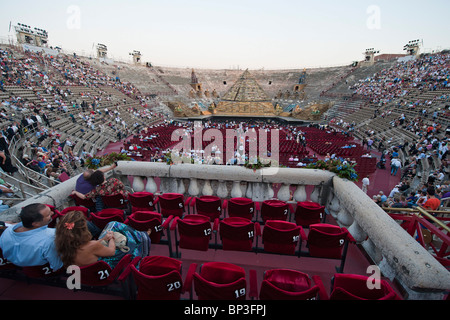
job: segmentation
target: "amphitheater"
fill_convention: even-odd
[[[9,207],[0,213],[0,221],[19,222],[19,211],[27,204],[38,202],[52,206],[55,213],[76,205],[71,195],[78,177],[87,169],[87,159],[125,150],[132,159],[122,161],[107,175],[119,178],[131,192],[150,192],[156,197],[166,194],[183,194],[185,201],[185,217],[196,210],[192,199],[202,196],[217,196],[225,202],[238,197],[251,199],[260,211],[264,200],[282,200],[292,206],[290,221],[299,203],[307,201],[318,203],[325,208],[327,222],[347,229],[355,243],[350,244],[345,263],[345,273],[367,275],[367,266],[376,265],[403,300],[448,300],[450,277],[448,269],[448,200],[443,198],[437,213],[407,208],[380,207],[371,199],[382,190],[387,194],[405,179],[390,175],[389,158],[395,147],[402,162],[403,174],[414,161],[414,172],[410,177],[408,192],[421,189],[431,174],[439,171],[445,176],[439,181],[444,185],[449,179],[447,160],[431,147],[423,157],[416,158],[410,147],[422,143],[430,126],[435,138],[446,144],[450,119],[450,88],[448,84],[450,57],[448,52],[419,56],[408,62],[400,62],[396,59],[377,60],[372,66],[362,64],[328,68],[280,70],[220,70],[162,67],[70,55],[53,51],[25,50],[23,46],[1,45],[2,61],[2,127],[12,163],[19,170],[13,174],[2,169],[2,180],[16,188],[13,196],[0,198]],[[155,148],[159,156],[173,150],[169,135],[177,128],[191,128],[196,121],[214,128],[236,123],[281,128],[283,150],[278,161],[284,165],[273,172],[268,168],[249,169],[244,166],[220,166],[205,164],[168,164],[155,158]],[[247,299],[254,298],[266,270],[276,268],[289,268],[321,277],[326,291],[330,293],[335,261],[305,257],[265,253],[260,242],[254,253],[217,250],[217,228],[215,248],[204,252],[179,248],[176,225],[164,216],[162,241],[152,244],[152,254],[180,258],[183,263],[182,279],[187,282],[189,267],[208,261],[230,261],[243,266],[251,280],[257,281],[256,289],[251,285]],[[88,285],[80,291],[67,293],[63,275],[31,278],[19,270],[0,269],[4,284],[0,285],[0,299],[46,299],[46,295],[33,297],[33,288],[49,293],[47,299],[122,299],[123,281],[112,281],[99,290]],[[347,155],[355,161],[360,180],[353,182],[330,171],[304,168],[288,158],[324,159],[328,152],[337,153],[336,149],[325,149],[326,143],[340,145],[355,144],[359,153]],[[437,79],[428,74],[415,83],[414,66],[400,81],[391,75],[398,66],[419,61],[427,63],[430,58],[443,71]],[[37,159],[43,148],[60,155],[63,165],[44,164],[46,170],[34,170],[22,160],[25,154]],[[127,151],[150,134],[160,137],[157,143],[137,154]],[[375,166],[385,149],[388,153],[387,171]],[[370,176],[371,183],[367,194],[361,190],[361,181],[364,175]],[[45,113],[49,121],[27,125],[26,119],[38,115],[43,119]],[[384,143],[383,147],[367,149],[367,139]],[[181,294],[183,300],[197,299],[192,289]],[[362,164],[368,152],[375,161],[367,168]],[[368,84],[379,83],[386,78],[384,88],[375,90]],[[296,139],[299,130],[306,136],[306,146]],[[21,129],[9,136],[9,130],[15,122]],[[17,294],[23,286],[28,286],[27,293]],[[411,227],[426,223],[426,230]]]

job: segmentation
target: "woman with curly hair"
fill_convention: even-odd
[[[101,258],[114,256],[116,249],[113,232],[107,232],[105,236],[100,240],[93,240],[92,235],[89,231],[86,218],[82,212],[78,211],[71,211],[60,218],[56,227],[55,241],[56,245],[56,249],[62,261],[66,267],[71,265],[84,266],[97,262]],[[107,243],[107,247],[100,242],[105,240]]]

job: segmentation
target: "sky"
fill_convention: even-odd
[[[99,42],[108,46],[108,57],[123,61],[131,61],[130,51],[137,50],[142,52],[142,62],[151,62],[154,66],[218,69],[264,69],[268,70],[339,66],[362,60],[364,51],[368,48],[373,48],[382,54],[394,53],[401,54],[405,44],[412,40],[422,40],[424,51],[450,49],[450,25],[447,21],[450,10],[450,0],[431,0],[426,2],[415,0],[344,0],[340,1],[266,0],[144,0],[106,0],[36,1],[23,0],[0,3],[0,39],[5,41],[10,37],[16,38],[8,26],[21,23],[49,31],[49,45],[61,47],[66,52],[95,56],[95,47]]]

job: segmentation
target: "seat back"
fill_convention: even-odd
[[[372,283],[374,287],[370,289],[367,283],[369,277],[360,275],[348,274],[335,274],[332,283],[332,291],[330,296],[330,300],[402,300],[385,280],[377,280],[377,283]],[[369,280],[373,282],[373,279]]]
[[[55,277],[62,274],[63,273],[63,269],[56,270],[56,271],[52,270],[52,269],[48,263],[47,264],[39,266],[33,266],[23,267],[22,270],[25,275],[30,278],[37,279],[42,279]]]
[[[106,209],[107,208],[116,208],[123,209],[127,208],[128,204],[128,199],[124,196],[121,194],[117,194],[115,195],[111,195],[101,196],[101,198]]]
[[[147,211],[137,211],[128,216],[124,223],[130,226],[138,231],[144,231],[151,230],[150,239],[151,237],[151,242],[156,244],[160,243],[162,230],[162,218],[161,214],[157,212]]]
[[[253,242],[256,235],[255,232],[255,223],[247,219],[239,217],[232,217],[221,220],[219,226],[219,232],[222,244],[222,250],[243,251],[251,251],[253,247]]]
[[[296,224],[300,226],[308,226],[312,224],[317,224],[323,222],[324,214],[325,207],[317,203],[313,202],[298,202],[296,210],[295,215]]]
[[[183,215],[184,211],[184,197],[182,194],[172,193],[166,193],[159,196],[158,199],[160,205],[161,211],[162,216],[164,217],[175,216],[180,217]]]
[[[317,257],[335,259],[341,259],[344,246],[349,234],[347,229],[332,225],[324,224],[315,224],[310,226],[310,230],[308,236],[308,240],[309,254],[313,257]]]
[[[247,295],[247,282],[245,276],[245,270],[237,265],[221,262],[208,262],[201,266],[200,274],[198,273],[194,273],[193,278],[195,291],[198,297],[198,300],[245,300]]]
[[[203,251],[207,251],[209,247],[209,243],[211,238],[212,232],[212,228],[210,220],[208,217],[201,215],[188,215],[181,219],[177,220],[178,228],[178,232],[180,236],[179,245],[180,248],[196,250]]]
[[[252,220],[255,212],[255,204],[252,199],[244,198],[233,198],[228,201],[227,207],[228,217],[240,217],[245,218],[249,220]]]
[[[124,213],[121,209],[113,208],[107,208],[95,213],[91,213],[90,217],[92,222],[99,228],[102,229],[110,222],[114,221],[121,222],[123,223],[125,219],[124,218]]]
[[[181,261],[169,257],[159,256],[149,256],[142,259],[138,269],[133,265],[131,265],[131,270],[137,289],[137,300],[179,300],[182,290],[183,282],[181,274]]]
[[[89,286],[106,286],[114,282],[118,278],[120,274],[127,265],[131,262],[132,256],[128,254],[122,258],[116,266],[112,269],[110,265],[104,261],[100,260],[92,264],[85,266],[80,266],[80,278],[81,284]]]
[[[133,192],[135,193],[130,193],[128,197],[129,202],[131,205],[131,211],[132,213],[136,211],[153,211],[155,210],[154,206],[154,197],[153,193],[147,192]]]
[[[309,300],[318,298],[319,288],[317,285],[313,286],[310,277],[306,274],[295,270],[283,269],[274,269],[265,271],[260,291],[260,300]]]
[[[262,202],[261,209],[261,217],[264,223],[268,220],[278,220],[285,221],[288,219],[289,213],[289,206],[286,202],[279,200],[267,200]]]
[[[67,207],[60,212],[60,216],[63,216],[69,212],[74,211],[79,211],[83,213],[86,218],[89,218],[89,210],[87,207],[81,206],[69,206],[71,207]]]
[[[220,198],[216,196],[200,196],[202,197],[197,197],[195,200],[196,212],[197,214],[204,215],[209,217],[211,221],[212,221],[221,217],[222,211],[222,202]]]
[[[282,221],[272,220],[268,220],[264,226],[262,235],[263,237],[264,251],[266,252],[283,254],[294,255],[296,250],[297,245],[300,239],[300,227],[293,223]]]
[[[0,272],[3,271],[7,271],[19,269],[19,267],[10,262],[3,256],[2,250],[0,247]]]
[[[95,203],[93,199],[82,199],[75,195],[70,195],[70,196],[74,201],[77,207],[78,206],[82,206],[88,208],[92,210],[95,209]]]
[[[49,228],[55,228],[56,226],[57,220],[60,216],[60,214],[59,210],[57,210],[55,206],[46,204],[46,206],[50,208],[52,212],[52,220],[48,225]]]

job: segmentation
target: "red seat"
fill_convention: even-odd
[[[0,247],[0,272],[7,271],[11,271],[20,269],[19,267],[10,262],[3,256],[2,250]]]
[[[103,229],[108,223],[113,221],[124,222],[124,212],[120,209],[112,208],[108,208],[102,210],[98,212],[92,213],[90,215],[91,220],[98,228]]]
[[[113,269],[109,264],[102,260],[100,260],[92,264],[85,266],[80,267],[80,280],[81,284],[88,286],[107,286],[113,283],[118,279],[120,275],[130,263],[132,259],[132,255],[128,255],[130,254],[124,256]]]
[[[296,223],[297,225],[306,227],[312,224],[316,224],[324,222],[324,213],[325,207],[317,203],[313,202],[297,202],[297,208],[295,214]]]
[[[135,284],[137,293],[132,291],[131,297],[132,299],[135,295],[137,300],[179,300],[180,296],[183,291],[183,282],[181,274],[182,262],[173,258],[161,256],[148,256],[140,260],[140,258],[135,258],[129,268]],[[137,264],[139,264],[138,269]]]
[[[87,207],[81,206],[70,206],[72,207],[67,207],[60,212],[60,218],[69,212],[74,211],[79,211],[83,213],[86,218],[89,218],[89,210]]]
[[[244,198],[232,198],[227,201],[227,207],[228,217],[240,217],[245,218],[249,220],[252,220],[255,213],[255,204],[252,199]]]
[[[153,193],[147,192],[133,192],[135,193],[130,193],[128,197],[129,202],[131,205],[131,211],[132,213],[136,211],[155,211],[155,201]]]
[[[161,213],[163,217],[175,216],[180,217],[183,215],[184,211],[184,197],[182,194],[172,193],[167,193],[159,196],[158,195],[158,200],[160,207]]]
[[[62,268],[58,270],[52,270],[52,269],[48,263],[47,264],[39,266],[34,266],[22,267],[22,270],[25,275],[29,278],[38,279],[48,279],[57,277],[63,273],[64,273],[64,269]]]
[[[261,236],[261,232],[260,225],[249,220],[244,218],[238,217],[232,217],[221,220],[219,226],[219,232],[222,244],[222,250],[243,251],[251,251],[253,248],[254,239]],[[254,246],[257,247],[257,244]]]
[[[289,206],[286,202],[279,200],[267,200],[262,202],[261,209],[261,217],[264,223],[268,220],[276,220],[287,221],[289,217]]]
[[[297,245],[300,239],[300,232],[301,228],[294,223],[287,222],[283,221],[272,220],[268,220],[264,226],[262,235],[263,237],[264,251],[266,252],[293,255],[295,254]]]
[[[197,215],[198,214],[208,216],[212,222],[213,221],[221,217],[222,213],[222,202],[220,198],[216,196],[202,196],[193,199],[195,206]]]
[[[306,274],[299,271],[286,269],[274,269],[265,271],[260,291],[260,300],[311,300],[319,298],[320,285],[313,285],[311,278]]]
[[[387,281],[381,279],[374,283],[372,278],[370,280],[372,287],[368,287],[368,276],[349,274],[336,274],[333,279],[332,284],[331,294],[329,298],[331,300],[401,300],[401,299],[389,284]]]
[[[341,259],[341,265],[338,269],[338,272],[342,273],[343,271],[349,242],[356,242],[346,228],[342,228],[338,226],[326,224],[315,224],[309,226],[309,232],[307,238],[303,230],[301,230],[303,239],[307,239],[309,254],[311,257],[315,257],[331,259]]]
[[[107,208],[128,209],[128,199],[121,194],[118,194],[114,195],[101,196],[103,203],[105,208]]]
[[[233,264],[221,262],[207,262],[202,265],[199,273],[194,273],[193,276],[194,287],[198,300],[245,300],[247,295],[247,283],[245,271],[242,267]]]
[[[82,199],[75,195],[70,195],[70,196],[74,201],[77,207],[78,206],[83,206],[92,210],[93,211],[95,211],[95,203],[93,199]]]
[[[59,210],[57,210],[55,206],[46,204],[46,206],[50,208],[52,212],[52,220],[48,225],[49,228],[55,228],[56,226],[57,220],[60,216],[60,214]]]
[[[217,230],[218,220],[214,221],[214,225],[212,228],[210,218],[202,215],[187,215],[182,219],[175,217],[171,226],[171,230],[177,230],[180,237],[179,241],[176,241],[177,251],[178,255],[178,248],[195,250],[202,251],[206,251],[209,249],[209,245],[213,232]]]
[[[162,216],[160,213],[148,211],[137,211],[128,216],[124,223],[130,226],[138,231],[144,231],[151,230],[150,238],[152,243],[156,244],[160,243],[163,230],[167,228],[173,217],[170,217],[163,222]]]

